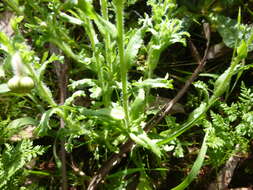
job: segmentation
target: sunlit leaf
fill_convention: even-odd
[[[85,0],[78,0],[78,5],[81,10],[88,16],[93,19],[97,19],[97,16],[93,6],[90,2],[91,1]]]
[[[154,79],[147,79],[143,81],[134,82],[133,85],[136,86],[141,87],[158,88],[163,88],[172,89],[173,87],[172,83],[173,81],[172,79],[168,80],[163,78],[158,78]]]
[[[194,86],[202,92],[204,96],[205,100],[205,102],[208,102],[209,98],[208,87],[205,83],[201,81],[198,81],[194,83]]]
[[[51,130],[50,122],[50,118],[53,114],[57,114],[57,113],[61,112],[60,108],[56,107],[57,108],[52,108],[44,113],[41,118],[38,128],[37,127],[35,131],[37,135],[41,136],[46,135],[47,132],[50,128]]]
[[[67,98],[65,101],[64,105],[68,105],[67,106],[72,104],[75,99],[75,98],[79,97],[83,97],[86,96],[85,92],[80,90],[79,90],[75,92],[74,92],[71,97]]]
[[[98,117],[100,119],[106,119],[122,120],[124,117],[124,112],[122,108],[121,107],[109,108],[104,108],[95,110],[82,107],[83,108],[77,108],[78,111],[82,114],[87,117]]]
[[[108,21],[103,18],[104,17],[98,16],[96,20],[94,20],[100,32],[105,36],[105,35],[107,31],[110,35],[112,39],[116,39],[117,37],[117,30],[115,26],[115,25]]]
[[[215,82],[214,87],[214,91],[213,96],[218,97],[222,95],[228,88],[230,83],[231,77],[230,79],[231,71],[231,67],[229,67],[225,72],[221,74]]]
[[[155,154],[159,157],[161,156],[161,152],[159,147],[158,147],[154,141],[155,140],[150,139],[144,131],[140,130],[137,132],[132,132],[129,134],[130,138],[138,144],[148,149],[149,149]]]
[[[88,90],[91,92],[90,97],[95,99],[99,98],[102,94],[102,89],[101,88],[97,86],[94,86]]]
[[[112,118],[120,120],[125,118],[125,114],[123,108],[121,107],[115,107],[111,109],[110,114],[110,115]]]
[[[140,30],[137,30],[131,35],[125,51],[125,59],[126,63],[128,66],[129,67],[133,65],[133,63],[135,60],[140,47],[141,47],[143,43],[142,36],[142,29],[138,29]]]
[[[62,12],[59,14],[61,17],[62,18],[66,21],[72,24],[79,25],[81,25],[85,23],[81,20],[72,16],[68,15],[65,13]]]
[[[137,119],[140,115],[144,113],[145,105],[145,92],[142,88],[138,90],[138,93],[134,101],[131,105],[131,110],[130,115],[133,120]]]
[[[241,60],[242,59],[243,59],[247,57],[248,51],[248,47],[245,41],[243,39],[237,48],[237,54]]]
[[[68,86],[73,90],[78,88],[91,87],[96,85],[96,80],[92,79],[80,79],[82,80],[75,81],[71,81],[71,84]]]
[[[48,59],[49,60],[44,60],[47,59],[43,56],[47,56],[47,53],[43,55],[42,64],[38,70],[37,69],[37,74],[38,74],[40,79],[42,79],[42,77],[44,74],[48,65],[48,64],[52,63],[56,61],[59,61],[60,59],[60,57],[55,55],[56,54],[52,54]],[[59,64],[58,62],[57,64]]]

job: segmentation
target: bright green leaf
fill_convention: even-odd
[[[125,59],[126,63],[128,66],[128,68],[132,66],[134,61],[135,61],[136,57],[140,47],[141,47],[143,43],[142,36],[142,29],[138,29],[140,30],[137,30],[131,35],[125,51]]]
[[[161,156],[161,152],[159,147],[158,147],[154,141],[155,140],[150,139],[147,135],[143,130],[139,130],[138,132],[132,132],[129,134],[130,138],[138,144],[150,150],[159,157]]]
[[[139,116],[144,113],[145,105],[145,93],[144,89],[140,88],[138,91],[138,93],[134,101],[131,105],[131,110],[130,115],[132,119],[133,120],[138,119]]]
[[[139,81],[132,84],[135,86],[143,88],[143,87],[156,88],[162,88],[173,89],[173,84],[172,86],[173,79],[169,80],[162,78],[158,78],[154,79],[147,79],[143,81]]]

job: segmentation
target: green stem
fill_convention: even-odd
[[[159,61],[160,56],[161,52],[161,50],[159,49],[155,49],[154,46],[151,46],[148,52],[148,56],[147,63],[148,69],[146,73],[145,74],[145,78],[150,79],[152,78],[154,70],[156,67]],[[146,96],[147,98],[150,94],[150,87],[146,87],[145,92],[146,90]],[[148,99],[144,100],[146,101],[146,106],[148,106]]]
[[[227,83],[230,83],[231,78],[233,75],[236,65],[238,65],[241,60],[240,58],[236,57],[233,60],[229,69],[230,69],[228,74],[225,78],[222,84],[221,83],[219,88],[218,86],[220,92],[214,92],[214,93],[209,100],[207,104],[199,105],[201,106],[193,111],[197,112],[190,118],[192,119],[182,124],[182,126],[174,131],[165,139],[157,143],[160,146],[167,143],[172,140],[174,139],[183,133],[188,130],[196,124],[196,123],[209,109],[218,99],[225,91],[222,89],[220,88],[226,88],[223,86],[227,86],[226,82]]]
[[[128,104],[127,85],[127,67],[126,63],[124,59],[124,27],[123,22],[124,16],[123,12],[124,8],[124,1],[122,0],[115,0],[114,3],[115,3],[116,11],[117,33],[118,31],[118,51],[120,59],[121,77],[122,88],[123,100],[123,106],[125,114],[125,117],[126,127],[130,126],[129,125],[129,117]]]
[[[17,2],[13,0],[2,0],[10,7],[19,15],[24,15],[23,11],[19,8],[19,6]]]
[[[104,80],[102,64],[99,58],[99,52],[96,46],[97,43],[98,45],[98,41],[97,36],[94,29],[92,24],[91,21],[86,18],[87,27],[86,29],[91,43],[92,49],[93,50],[96,62],[96,68],[98,72],[98,79],[100,83],[102,90],[103,97],[103,101],[105,105],[107,104],[105,99],[105,89]]]
[[[31,74],[37,85],[37,90],[38,88],[39,93],[38,93],[41,98],[42,99],[48,102],[51,107],[56,107],[57,105],[53,98],[52,99],[52,95],[51,95],[49,90],[48,89],[47,90],[45,85],[43,85],[43,83],[39,78],[36,72],[31,65],[27,64],[26,65]]]
[[[40,171],[36,170],[38,171],[34,170],[29,170],[25,169],[25,173],[26,172],[30,174],[42,176],[52,176],[52,174],[48,172]]]
[[[106,60],[110,68],[111,73],[112,71],[112,67],[111,52],[112,54],[111,49],[111,42],[110,35],[108,31],[106,31],[105,38],[105,48],[106,56]],[[101,5],[102,15],[104,19],[108,21],[109,20],[108,15],[108,9],[107,0],[101,0]]]
[[[110,72],[108,72],[109,76],[107,77],[112,78],[113,78],[113,72],[112,57],[111,40],[110,35],[108,31],[106,31],[105,36],[105,41],[104,39],[105,45],[105,55],[106,61],[108,65],[109,69]],[[107,0],[100,0],[101,8],[102,15],[105,20],[109,21],[108,14],[108,7]],[[111,97],[112,91],[110,87],[108,88],[107,89],[105,94],[104,92],[105,100],[105,106],[108,107],[111,101]],[[111,86],[110,83],[110,81],[109,80],[106,87]]]

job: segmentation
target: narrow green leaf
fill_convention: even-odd
[[[147,79],[143,81],[140,81],[133,83],[133,85],[139,87],[144,88],[142,87],[155,88],[162,88],[173,89],[173,85],[172,84],[173,80],[172,79],[168,80],[163,78],[158,78],[154,79]]]
[[[148,58],[147,62],[148,64],[149,70],[153,72],[154,69],[156,68],[159,61],[160,56],[162,51],[161,48],[162,48],[161,45],[151,45],[149,50],[148,53]]]
[[[24,16],[16,16],[12,18],[10,22],[11,24],[12,29],[16,32],[18,32],[19,28],[18,30],[18,25],[24,18]]]
[[[241,59],[245,59],[247,57],[248,51],[248,47],[245,41],[243,39],[240,44],[237,48],[237,56]]]
[[[30,174],[42,176],[51,176],[52,174],[50,172],[40,171],[25,169],[24,170],[24,171]]]
[[[199,107],[198,107],[191,112],[187,120],[187,122],[190,122],[198,118],[207,110],[208,106],[208,105],[206,102],[202,102]]]
[[[208,132],[207,132],[204,138],[200,151],[196,160],[190,172],[186,178],[177,186],[172,189],[173,190],[183,190],[190,185],[190,184],[195,178],[198,174],[200,170],[202,165],[203,165],[204,160],[207,150],[208,146],[207,145]]]
[[[136,190],[153,190],[151,183],[150,185],[150,180],[146,173],[142,172],[139,178],[139,182],[137,186]]]
[[[85,23],[83,21],[79,19],[72,16],[68,15],[65,13],[62,12],[59,14],[61,18],[64,18],[62,19],[72,24],[78,25],[82,25]]]
[[[213,95],[214,97],[218,97],[222,95],[227,90],[229,86],[231,77],[228,75],[231,75],[231,67],[229,67],[223,74],[219,76],[219,77],[215,82],[214,87],[214,91]]]
[[[11,46],[9,40],[8,36],[3,32],[0,32],[0,49],[2,49],[7,52]]]
[[[129,175],[137,172],[146,171],[168,171],[168,169],[164,168],[156,168],[152,169],[142,168],[129,168],[131,169],[127,169],[117,172],[106,177],[106,179],[116,178]]]
[[[195,124],[196,124],[204,113],[208,110],[209,106],[207,103],[202,102],[200,106],[193,111],[188,118],[187,121],[178,128],[172,131],[171,132],[166,138],[162,140],[157,143],[159,146],[167,143],[174,139],[189,129]]]
[[[88,117],[97,117],[101,119],[106,119],[110,120],[112,119],[116,120],[120,120],[124,119],[124,112],[122,108],[120,107],[108,108],[96,109],[98,110],[89,109],[82,107],[76,109],[82,114]]]
[[[53,154],[56,164],[56,165],[59,170],[62,166],[62,164],[61,160],[57,154],[56,145],[56,141],[53,146]]]
[[[41,98],[46,101],[51,105],[56,105],[56,103],[54,101],[53,96],[51,91],[44,82],[40,81],[38,82],[41,84],[37,85],[38,94],[42,97]]]
[[[161,152],[160,149],[154,141],[155,140],[150,139],[145,132],[141,129],[137,132],[132,132],[129,134],[130,138],[138,144],[150,150],[159,157],[161,156]]]
[[[237,20],[238,27],[241,23],[241,8],[239,7],[238,15]]]
[[[48,60],[44,60],[47,58],[48,53],[47,51],[44,55],[43,53],[42,64],[38,70],[37,73],[39,77],[40,80],[42,80],[42,76],[43,76],[48,65],[49,64],[56,61],[60,61],[60,58],[54,54],[52,54]]]
[[[139,89],[138,93],[134,101],[131,105],[131,109],[130,114],[131,119],[134,120],[138,118],[139,118],[139,117],[143,112],[144,114],[145,104],[145,93],[144,89],[140,88],[142,89]]]

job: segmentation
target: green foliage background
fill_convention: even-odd
[[[87,189],[92,178],[112,155],[119,152],[123,143],[130,139],[137,144],[111,172],[107,174],[97,189],[171,189],[175,190],[198,188],[198,182],[204,179],[199,174],[203,167],[217,172],[231,156],[240,152],[249,153],[249,145],[253,137],[252,122],[253,114],[252,109],[253,97],[251,76],[253,41],[252,18],[252,5],[241,0],[228,1],[204,0],[199,1],[169,0],[116,0],[110,1],[68,0],[64,1],[32,0],[5,0],[1,3],[0,62],[0,120],[0,189],[58,189],[63,185],[62,174],[67,176],[67,186],[76,189]],[[205,69],[180,101],[173,108],[171,114],[165,116],[161,122],[148,133],[143,129],[148,122],[168,101],[174,97],[194,71],[196,64],[189,47],[189,40],[193,41],[202,57],[207,41],[211,40],[208,57]],[[15,93],[8,88],[8,82],[12,77],[20,74],[21,70],[23,75],[29,76],[36,85],[31,91],[23,93]],[[202,24],[209,24],[211,35],[210,39],[204,33]],[[66,161],[62,161],[60,150],[63,144],[66,151]],[[224,48],[220,51],[215,49],[217,44]],[[68,168],[66,174],[62,173],[64,165]],[[179,173],[178,177],[170,178],[174,173]],[[12,15],[9,21],[6,16],[7,13]],[[19,61],[14,55],[21,56]],[[207,173],[206,178],[211,175]]]

